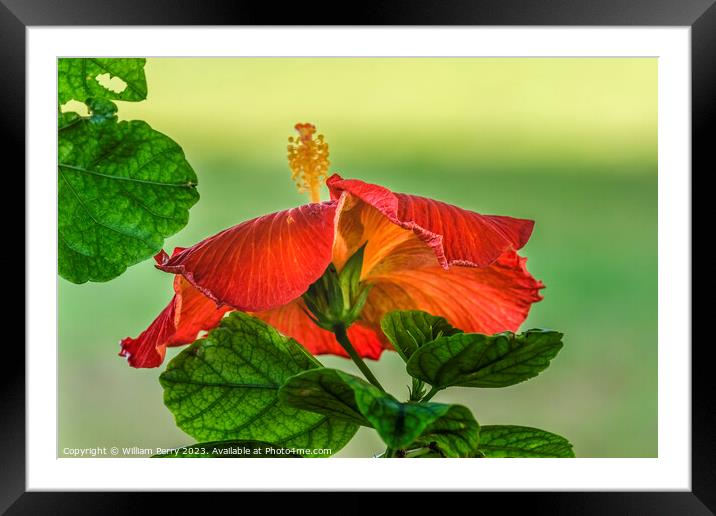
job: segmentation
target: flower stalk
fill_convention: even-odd
[[[436,387],[433,386],[429,392],[419,401],[424,402],[426,402],[430,400],[436,394],[440,391],[440,389]]]
[[[369,382],[385,393],[385,390],[364,361],[363,360],[352,345],[347,335],[345,324],[338,324],[334,326],[333,331],[339,344],[344,348],[351,358],[361,371]]]

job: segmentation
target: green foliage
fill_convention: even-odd
[[[90,98],[96,97],[110,100],[139,101],[146,99],[147,93],[147,87],[144,70],[145,58],[59,58],[58,63],[58,103],[62,105],[71,100],[85,102]],[[121,84],[119,91],[105,87],[100,81],[105,75],[109,85],[113,87],[112,80]]]
[[[177,426],[199,441],[248,440],[267,441],[286,448],[315,449],[329,449],[334,454],[347,443],[357,430],[357,425],[337,418],[317,414],[279,403],[278,390],[288,378],[300,372],[319,367],[320,363],[308,353],[295,341],[282,335],[261,321],[240,312],[233,312],[223,319],[221,325],[184,350],[170,362],[166,370],[159,378],[164,390],[164,402],[175,417]]]
[[[110,118],[97,123],[94,116],[90,118],[70,118],[59,131],[58,160],[58,198],[59,272],[65,278],[76,283],[91,281],[107,281],[121,274],[128,267],[160,251],[165,238],[175,233],[188,223],[188,209],[197,202],[196,175],[185,159],[182,149],[173,141],[141,121],[119,122]]]
[[[561,436],[534,428],[519,426],[485,426],[481,427],[480,443],[475,456],[492,458],[503,457],[517,458],[537,457],[570,458],[575,456],[570,442]]]
[[[261,321],[241,312],[232,312],[204,339],[196,342],[173,359],[159,379],[165,391],[165,403],[175,416],[178,426],[196,439],[209,442],[171,451],[163,456],[224,457],[235,447],[244,446],[243,456],[261,456],[269,446],[273,450],[293,450],[295,454],[311,456],[311,449],[322,448],[336,452],[350,440],[360,425],[375,429],[387,446],[386,456],[427,457],[574,457],[572,446],[565,438],[538,429],[516,426],[481,426],[465,406],[431,402],[426,398],[401,402],[375,385],[340,370],[325,368],[295,341],[282,335]],[[534,376],[546,367],[562,346],[560,332],[533,329],[517,336],[508,332],[494,335],[466,334],[451,326],[442,318],[416,311],[389,313],[383,320],[383,327],[392,343],[407,353],[407,370],[422,381],[431,383],[435,391],[452,385],[486,387],[510,385]]]
[[[556,331],[532,329],[518,335],[508,332],[491,335],[464,333],[439,338],[421,347],[413,353],[406,366],[409,374],[440,389],[452,386],[477,387],[506,387],[532,378],[548,367],[550,362],[562,347],[562,334]]]
[[[71,99],[85,102],[90,112],[89,118],[73,113],[60,113],[58,119],[58,269],[61,276],[72,282],[107,281],[123,273],[127,267],[150,257],[160,250],[166,237],[174,234],[188,223],[188,209],[199,199],[196,189],[197,179],[180,146],[167,136],[154,130],[143,121],[118,122],[114,100],[139,101],[146,98],[147,88],[144,72],[145,59],[95,59],[74,58],[58,60],[58,103],[62,105]],[[119,92],[102,85],[96,78],[106,75],[111,79],[124,81],[125,87]]]
[[[376,389],[357,391],[356,401],[361,411],[371,423],[388,447],[395,449],[405,449],[416,441],[437,442],[446,457],[467,456],[479,443],[479,426],[468,409],[462,406],[437,403],[418,403],[412,402],[402,403]]]
[[[462,406],[436,403],[403,403],[361,379],[338,370],[330,369],[314,369],[297,375],[287,380],[279,394],[281,401],[285,404],[374,428],[390,448],[405,449],[416,441],[436,443],[444,456],[451,457],[469,456],[479,443],[479,426],[468,409]]]
[[[366,382],[339,370],[327,368],[316,368],[298,374],[288,379],[279,390],[279,398],[284,404],[352,422],[359,425],[371,426],[370,422],[363,416],[355,400],[355,390],[375,388]]]
[[[229,441],[220,441],[199,443],[184,447],[174,449],[165,453],[152,456],[158,458],[299,458],[302,456],[291,449],[285,448],[268,443],[259,441],[245,440],[231,440]]]
[[[432,315],[422,311],[410,310],[408,311],[394,311],[387,314],[381,319],[381,328],[383,332],[403,359],[407,362],[415,351],[422,346],[442,336],[448,336],[463,332],[453,327],[442,317]]]

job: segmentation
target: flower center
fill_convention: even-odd
[[[289,165],[292,172],[292,178],[296,183],[300,193],[309,192],[311,202],[320,202],[320,189],[321,183],[327,176],[329,161],[329,146],[324,140],[324,135],[320,134],[314,137],[317,128],[312,124],[308,123],[299,123],[294,126],[300,136],[288,138],[289,144],[287,148]]]

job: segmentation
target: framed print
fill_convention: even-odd
[[[713,403],[704,382],[709,361],[691,323],[692,169],[704,167],[713,107],[716,8],[709,1],[655,6],[647,2],[587,7],[587,3],[545,7],[411,3],[371,10],[360,7],[350,25],[264,12],[264,7],[223,4],[197,9],[179,2],[168,17],[160,8],[72,1],[63,4],[3,1],[2,59],[11,81],[3,81],[4,137],[26,169],[26,347],[17,356],[3,397],[4,505],[12,515],[47,511],[75,513],[74,503],[86,503],[92,512],[132,510],[124,491],[347,491],[362,511],[370,508],[363,491],[521,492],[520,501],[540,513],[710,514],[713,509]]]

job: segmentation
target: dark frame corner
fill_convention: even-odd
[[[237,1],[218,1],[208,4],[186,0],[148,2],[136,0],[119,2],[92,0],[0,0],[0,63],[5,74],[0,84],[1,119],[0,136],[23,170],[25,161],[25,29],[29,26],[56,25],[317,25],[593,25],[690,26],[692,31],[692,168],[703,176],[712,173],[713,165],[707,163],[716,126],[716,0],[606,0],[596,3],[590,0],[487,0],[469,3],[458,0],[395,0],[381,5],[351,4],[351,17],[344,20],[327,8],[319,24],[315,12],[302,11],[299,6],[277,6]],[[692,346],[692,492],[594,493],[532,493],[510,494],[510,505],[521,501],[534,514],[662,514],[707,515],[716,513],[716,458],[716,401],[712,395],[711,368],[707,355],[711,344],[707,339]],[[3,457],[0,486],[0,513],[15,514],[121,514],[141,508],[147,499],[157,496],[149,493],[25,493],[25,358],[23,348],[7,341],[5,348],[5,363],[13,366],[5,369],[2,379],[0,441]],[[342,496],[342,506],[359,510],[369,497],[359,492]],[[174,495],[170,500],[187,510],[193,500],[205,501],[205,497]],[[479,493],[479,497],[505,497],[495,493]],[[422,497],[403,497],[405,504]],[[316,495],[304,492],[301,497]]]

